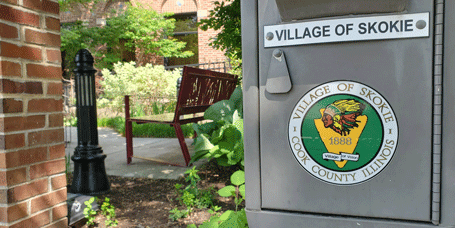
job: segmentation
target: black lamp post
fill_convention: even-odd
[[[104,161],[106,157],[102,149],[98,144],[97,117],[95,87],[95,77],[94,75],[96,71],[93,66],[94,61],[93,57],[87,49],[82,49],[77,52],[75,59],[76,66],[75,73],[77,109],[77,126],[78,144],[72,157],[74,164],[73,182],[71,186],[72,193],[78,193],[90,195],[100,195],[106,193],[111,189],[107,178]]]

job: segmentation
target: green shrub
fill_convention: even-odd
[[[103,69],[102,72],[104,80],[100,82],[103,87],[103,91],[104,93],[98,102],[99,107],[108,107],[115,111],[122,111],[124,106],[124,96],[127,95],[159,99],[166,98],[176,98],[176,83],[178,78],[181,77],[179,69],[172,71],[166,71],[164,66],[158,65],[154,66],[150,64],[143,66],[136,67],[134,61],[129,63],[115,63],[113,73],[107,69]]]
[[[133,123],[133,137],[144,137],[167,138],[176,138],[176,134],[174,128],[168,125],[164,124],[153,124],[155,123],[139,124]],[[98,127],[108,127],[113,129],[120,134],[125,135],[125,119],[121,117],[115,117],[113,118],[98,118]],[[194,136],[194,132],[191,124],[181,125],[183,133],[186,138],[190,138]]]
[[[98,118],[97,121],[98,127],[108,127],[113,129],[117,132],[122,134],[123,136],[125,133],[125,119],[121,117],[116,117],[112,118]]]

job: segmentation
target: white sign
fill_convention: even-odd
[[[353,161],[358,161],[359,159],[359,155],[356,155],[344,153],[337,154],[331,153],[323,153],[323,159],[325,160],[340,161],[344,160]]]
[[[428,37],[430,29],[429,13],[419,13],[417,14],[409,14],[385,16],[365,17],[327,20],[277,25],[264,26],[264,47],[270,47],[300,45],[322,43],[368,40],[398,39],[403,38]]]

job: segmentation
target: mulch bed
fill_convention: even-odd
[[[126,227],[130,228],[134,227],[175,228],[183,228],[190,224],[200,225],[206,220],[210,218],[211,214],[205,209],[194,208],[194,210],[188,217],[173,221],[169,218],[169,211],[174,208],[185,209],[178,203],[174,185],[177,184],[187,185],[183,177],[177,180],[160,180],[144,178],[132,178],[112,176],[108,176],[111,186],[111,191],[104,196],[100,196],[100,198],[108,197],[115,208],[116,215],[119,222],[118,227]],[[212,187],[217,191],[226,185],[230,184],[230,175],[240,168],[236,167],[220,167],[214,162],[210,162],[198,168],[198,173],[202,180],[198,183],[199,189],[208,189]],[[235,206],[232,198],[219,197],[217,193],[213,192],[215,199],[214,204],[222,207],[221,213],[227,210],[234,210]],[[96,216],[96,223],[94,227],[105,227],[103,215]],[[69,183],[71,183],[71,177],[69,177]],[[82,227],[88,226],[84,225]]]

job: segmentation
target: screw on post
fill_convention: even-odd
[[[98,144],[97,115],[96,105],[95,82],[95,75],[96,71],[93,66],[94,61],[93,57],[87,49],[82,49],[77,52],[75,59],[76,68],[74,71],[75,73],[77,109],[77,127],[78,145],[75,149],[74,155],[71,158],[74,163],[73,181],[71,187],[72,193],[78,193],[90,195],[101,195],[106,193],[111,189],[107,177],[104,161],[106,157],[102,149]]]

